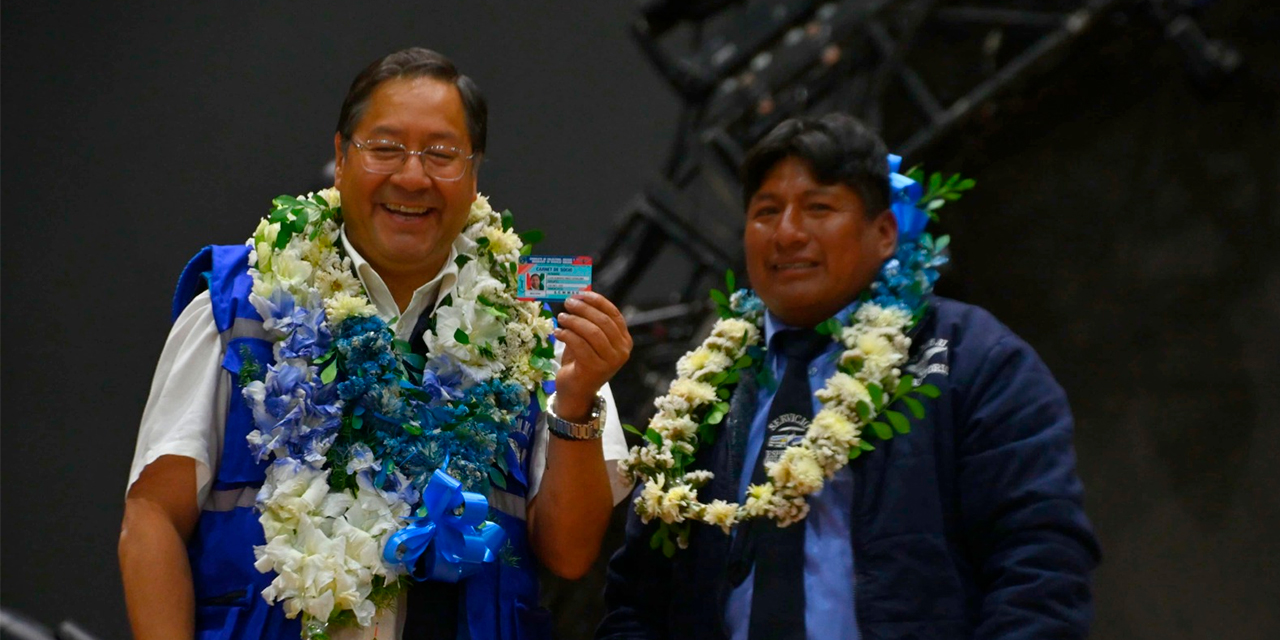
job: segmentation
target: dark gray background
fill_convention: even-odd
[[[309,190],[330,153],[337,109],[349,81],[367,62],[393,49],[417,43],[444,51],[483,87],[491,103],[490,153],[480,183],[497,206],[513,208],[523,226],[545,229],[547,252],[591,252],[600,247],[622,204],[659,168],[680,108],[626,34],[631,2],[468,1],[404,3],[6,3],[3,12],[3,308],[2,580],[0,603],[51,624],[70,617],[106,638],[128,635],[114,551],[136,427],[169,321],[169,295],[184,261],[203,244],[241,242],[275,194]],[[1081,474],[1107,559],[1097,574],[1097,639],[1270,638],[1280,633],[1277,541],[1280,507],[1270,455],[1279,450],[1280,296],[1280,181],[1276,12],[1267,2],[1221,1],[1206,16],[1212,33],[1240,44],[1252,66],[1240,82],[1211,97],[1191,88],[1175,53],[1155,39],[1124,41],[1037,83],[958,139],[944,158],[918,158],[978,178],[979,190],[948,212],[955,254],[950,293],[989,308],[1038,348],[1074,400]],[[553,587],[568,636],[591,626],[599,608],[597,581]]]

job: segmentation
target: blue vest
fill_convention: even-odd
[[[253,546],[266,544],[254,505],[257,492],[265,480],[266,462],[255,461],[245,439],[254,428],[251,410],[241,394],[240,370],[248,360],[264,365],[273,361],[272,346],[262,327],[262,319],[248,300],[253,281],[248,272],[248,246],[210,246],[201,250],[185,268],[177,286],[173,308],[174,320],[203,288],[209,289],[214,319],[223,344],[223,368],[231,378],[222,453],[209,495],[188,546],[196,600],[196,639],[205,640],[299,639],[301,621],[286,619],[282,607],[268,605],[260,594],[276,575],[260,573],[254,567]],[[511,471],[506,478],[506,491],[493,487],[490,493],[490,518],[503,527],[517,561],[492,563],[461,585],[466,624],[459,624],[477,639],[525,640],[550,637],[550,614],[539,607],[536,566],[528,541],[525,520],[526,479],[538,411],[536,400],[511,433],[519,451],[508,452]]]

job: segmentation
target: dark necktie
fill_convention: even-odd
[[[754,581],[750,615],[749,639],[756,640],[805,639],[804,553],[805,521],[800,521],[781,528],[772,519],[752,522],[750,547],[754,560]],[[786,448],[799,443],[813,417],[812,402],[813,396],[807,371],[810,361],[831,343],[831,338],[809,330],[785,330],[774,336],[773,341],[778,353],[786,362],[783,378],[769,407],[764,440],[751,477],[752,484],[762,484],[769,481],[764,463],[778,460]]]
[[[458,636],[458,622],[460,614],[460,584],[435,581],[413,582],[407,591],[405,624],[403,640],[455,640]],[[426,346],[422,339],[432,314],[429,310],[424,310],[415,325],[409,339],[412,352],[426,357]]]

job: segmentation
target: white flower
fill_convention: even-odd
[[[685,521],[685,510],[691,502],[696,501],[696,491],[687,484],[676,484],[662,496],[662,500],[656,515],[666,523],[676,523]]]
[[[467,224],[469,226],[482,221],[489,222],[493,222],[496,215],[489,203],[487,197],[481,194],[477,194],[476,198],[471,205],[469,212]]]
[[[273,272],[280,282],[297,295],[308,283],[312,273],[312,264],[303,258],[298,251],[291,249],[286,250],[276,254],[273,260]]]
[[[671,384],[668,395],[685,400],[689,405],[695,406],[716,400],[716,389],[712,385],[699,381],[682,378],[678,378]]]
[[[752,343],[759,337],[759,329],[752,323],[736,318],[722,318],[715,323],[711,335],[737,344],[743,342]]]
[[[322,297],[327,300],[339,292],[351,296],[360,296],[361,283],[351,270],[350,265],[350,258],[344,258],[340,263],[323,268],[315,274],[315,284]]]
[[[664,495],[663,487],[665,476],[658,475],[656,480],[651,480],[645,483],[640,495],[636,499],[637,505],[642,511],[642,515],[648,515],[650,519],[657,514],[661,508]],[[644,521],[648,522],[648,518]]]
[[[329,187],[316,192],[316,194],[322,197],[328,204],[330,208],[339,208],[341,205],[341,195],[339,190],[335,187]]]
[[[747,514],[752,517],[757,517],[763,515],[766,509],[772,504],[775,492],[773,484],[766,483],[758,485],[754,484],[748,487],[747,498],[743,507]]]
[[[821,488],[824,477],[823,469],[816,459],[812,451],[803,447],[794,446],[785,449],[782,456],[777,462],[766,465],[770,477],[778,486],[790,488],[799,494],[806,495],[814,492]]]
[[[364,295],[352,295],[345,292],[338,292],[326,299],[325,304],[326,321],[330,326],[335,328],[346,319],[352,317],[370,317],[376,315],[377,309]]]
[[[857,426],[840,412],[830,409],[824,408],[816,415],[809,428],[809,435],[816,440],[818,439],[829,440],[838,447],[842,448],[846,451],[857,443],[859,432]]]
[[[665,413],[658,413],[651,422],[650,426],[665,438],[676,440],[683,440],[689,438],[696,433],[698,423],[686,415],[673,416]]]
[[[704,346],[701,346],[681,357],[677,364],[677,373],[680,378],[696,379],[723,371],[733,364],[733,360],[723,352],[712,350]]]
[[[718,526],[727,534],[730,532],[731,528],[737,521],[738,505],[723,500],[717,499],[704,506],[703,521],[714,526]]]
[[[866,402],[869,407],[872,403],[870,394],[865,385],[854,377],[844,373],[838,372],[828,379],[825,387],[815,394],[818,399],[825,403],[839,404],[844,411],[852,413],[858,402]]]
[[[518,235],[511,230],[503,230],[502,228],[490,226],[483,229],[483,236],[489,240],[488,248],[504,262],[514,261],[523,244]]]

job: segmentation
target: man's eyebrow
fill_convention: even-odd
[[[371,135],[396,135],[402,132],[401,128],[390,125],[379,125],[372,128],[369,133]]]
[[[758,191],[750,197],[749,203],[755,202],[759,200],[764,200],[775,201],[780,199],[780,196],[771,192]]]
[[[373,127],[369,132],[369,136],[396,136],[401,135],[405,132],[402,128],[388,124],[383,124]],[[444,140],[452,142],[460,141],[461,137],[451,131],[441,131],[431,133],[426,137],[430,140]]]

